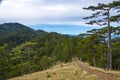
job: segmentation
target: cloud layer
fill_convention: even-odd
[[[81,25],[85,25],[83,20],[81,19],[84,17],[90,14],[91,13],[82,9],[83,7],[91,5],[95,5],[100,2],[102,3],[106,3],[114,1],[115,0],[3,0],[2,4],[0,6],[0,21],[1,23],[8,22],[20,22],[24,24],[30,25],[37,24],[72,24]]]

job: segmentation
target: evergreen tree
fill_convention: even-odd
[[[116,22],[114,21],[119,22],[120,20],[120,0],[116,1],[113,1],[113,2],[109,4],[109,6],[114,7],[115,10],[117,10],[117,14],[113,16],[112,15],[110,19],[112,22]]]
[[[12,60],[17,63],[14,64],[17,64],[16,68],[17,66],[20,71],[21,75],[25,73],[26,73],[30,73],[31,71],[31,64],[30,66],[31,62],[31,59],[32,51],[34,51],[29,49],[33,47],[30,47],[36,44],[36,43],[27,42],[23,44],[18,46],[17,47],[13,49],[13,59]],[[26,72],[23,70],[25,70],[24,67],[27,67],[26,71],[27,70]],[[18,72],[19,74],[19,71]]]
[[[0,75],[1,73],[0,79],[2,80],[6,80],[6,74],[8,73],[6,73],[9,66],[10,55],[8,51],[7,53],[7,45],[2,45],[4,46],[0,46]]]
[[[108,63],[107,67],[110,71],[112,68],[112,52],[111,37],[111,30],[110,21],[111,23],[110,18],[110,11],[113,11],[111,10],[115,7],[109,4],[102,4],[100,3],[96,6],[90,6],[86,8],[82,8],[88,10],[97,11],[91,15],[93,16],[86,17],[83,19],[91,19],[92,18],[96,20],[93,20],[87,23],[88,24],[93,24],[91,25],[96,24],[102,26],[102,25],[106,25],[107,23],[108,33],[108,50],[109,48],[108,53]]]

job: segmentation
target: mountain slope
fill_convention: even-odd
[[[84,70],[90,75],[96,75],[99,79],[100,80],[118,80],[120,77],[120,72],[118,71],[106,71],[102,69],[94,67],[93,67],[86,65],[82,62],[77,60],[76,62],[75,60],[75,62],[80,69]]]
[[[21,34],[23,29],[23,32],[27,31],[34,32],[34,30],[23,25],[19,23],[3,23],[5,24],[1,24],[0,27],[0,37],[4,37],[8,35],[8,34],[12,34],[18,31],[21,31]]]
[[[71,63],[61,64],[57,65],[52,68],[48,70],[38,72],[26,75],[23,76],[10,79],[8,80],[119,80],[120,76],[120,72],[113,72],[105,71],[93,68],[94,67],[91,67],[84,63],[79,61],[74,61]]]
[[[48,70],[38,72],[30,74],[15,78],[9,79],[10,80],[98,80],[98,78],[94,75],[90,75],[86,73],[87,72],[82,70],[73,62],[71,63],[61,64],[57,65],[52,68]]]
[[[0,45],[2,45],[6,43],[10,45],[10,47],[14,47],[25,42],[25,41],[29,41],[35,38],[40,35],[40,34],[45,33],[45,32],[41,30],[37,31],[34,30],[30,28],[19,23],[3,23],[5,24],[1,24],[0,27]]]

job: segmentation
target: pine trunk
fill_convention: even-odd
[[[2,76],[1,80],[5,80],[5,73],[3,69],[2,71]]]
[[[94,58],[93,59],[94,63],[94,67],[96,67],[96,61],[95,52],[92,54],[94,54]]]
[[[28,73],[31,73],[31,69],[30,60],[30,52],[28,47]]]
[[[111,10],[108,10],[108,65],[109,63],[108,68],[110,71],[112,68],[112,52],[111,39],[111,33],[110,20],[110,15],[109,11]]]

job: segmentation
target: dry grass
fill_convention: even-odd
[[[30,74],[15,78],[9,79],[10,80],[98,80],[98,79],[95,75],[91,75],[87,74],[87,72],[82,70],[73,62],[71,63],[64,64],[62,63],[60,64],[55,66],[52,68],[48,70],[38,72]]]
[[[95,67],[89,66],[89,64],[88,63],[84,63],[78,60],[75,61],[75,62],[79,67],[79,68],[84,70],[88,72],[87,73],[92,75],[92,74],[97,76],[99,79],[100,80],[120,80],[120,71],[110,71],[103,69]]]
[[[59,63],[55,66],[52,68],[48,70],[38,72],[26,75],[23,76],[10,79],[8,80],[102,80],[104,79],[100,79],[100,77],[104,77],[105,79],[103,80],[109,80],[111,79],[111,80],[115,80],[115,78],[113,79],[111,78],[109,79],[109,78],[111,75],[111,74],[120,76],[120,71],[107,71],[103,69],[99,68],[97,68],[89,66],[89,64],[84,62],[78,61],[78,64],[76,63],[77,61],[72,61],[74,62],[63,64],[65,63]],[[89,72],[91,73],[86,73]],[[117,80],[119,80],[118,78]],[[93,73],[95,74],[92,74]],[[107,78],[108,76],[108,79]]]
[[[117,75],[120,76],[120,71],[111,70],[110,72],[110,70],[106,70],[102,68],[95,67],[89,66],[89,63],[79,61],[80,63],[87,66],[92,69],[99,71],[104,73]]]

